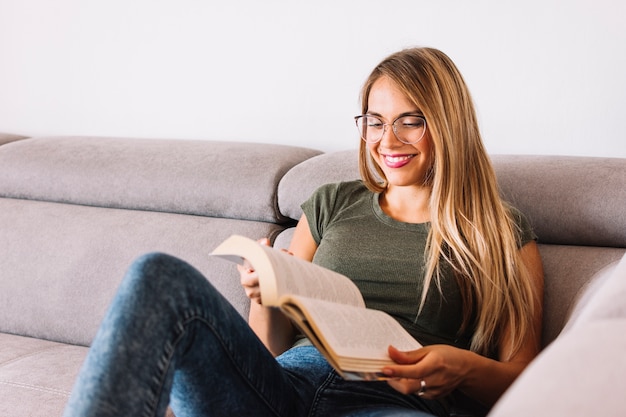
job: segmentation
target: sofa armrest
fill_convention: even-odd
[[[574,323],[540,354],[505,393],[492,410],[488,417],[565,416],[572,417],[596,415],[607,416],[622,416],[624,411],[623,398],[623,377],[626,373],[626,281],[626,254],[616,266],[606,270],[598,282],[599,288],[589,295],[589,300],[577,316]]]
[[[624,411],[623,394],[624,389],[623,378],[626,372],[626,319],[614,319],[594,322],[562,335],[537,358],[516,381],[489,413],[488,417],[541,417],[566,416],[571,417],[604,416],[622,416]]]

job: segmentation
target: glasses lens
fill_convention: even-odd
[[[424,135],[426,128],[426,123],[424,118],[419,116],[405,116],[396,120],[393,125],[395,133],[399,140],[407,144],[413,144],[419,142]]]
[[[382,137],[384,129],[384,125],[382,121],[376,117],[370,116],[361,116],[356,118],[356,125],[360,135],[363,140],[367,142],[374,143],[379,141]]]

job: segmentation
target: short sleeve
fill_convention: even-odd
[[[301,206],[303,212],[307,218],[310,230],[316,244],[320,244],[325,229],[331,220],[334,204],[340,184],[325,184],[317,189]]]

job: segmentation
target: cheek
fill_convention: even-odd
[[[430,157],[430,159],[434,159],[434,149],[432,141],[430,137],[427,133],[423,139],[417,145],[418,150],[423,154],[431,156]]]
[[[370,155],[371,156],[376,160],[378,156],[378,143],[370,143],[366,144],[367,149]]]

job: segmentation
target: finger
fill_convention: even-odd
[[[246,259],[244,259],[243,264],[243,268],[247,273],[251,273],[254,272],[254,269],[251,263]]]
[[[383,374],[392,378],[402,378],[415,379],[424,375],[426,371],[424,367],[424,363],[420,363],[428,351],[424,348],[412,351],[405,352],[399,350],[393,346],[389,346],[388,353],[390,357],[396,364],[387,366],[382,370]]]
[[[419,380],[403,378],[394,378],[388,380],[388,384],[397,391],[406,395],[409,395],[419,391],[421,387],[421,381]]]
[[[270,242],[269,238],[265,237],[258,240],[258,243],[265,246],[270,246]]]
[[[396,379],[400,379],[417,380],[423,377],[427,372],[423,367],[419,365],[412,364],[410,365],[391,365],[383,367],[382,373],[386,376],[390,378]]]
[[[260,292],[258,291],[250,290],[252,291],[246,291],[246,294],[248,298],[254,301],[258,304],[262,304]]]
[[[391,378],[387,380],[388,384],[397,391],[407,395],[414,394],[422,398],[432,399],[440,397],[440,396],[449,394],[452,390],[441,389],[443,388],[435,382],[433,376],[425,376],[427,377],[413,378]]]
[[[254,288],[258,289],[259,287],[259,282],[258,275],[254,273],[250,273],[242,276],[241,277],[240,282],[243,287],[250,288]]]
[[[424,357],[426,352],[423,348],[417,350],[404,352],[399,350],[393,346],[388,346],[388,353],[391,359],[395,362],[399,364],[414,364],[420,361]]]

